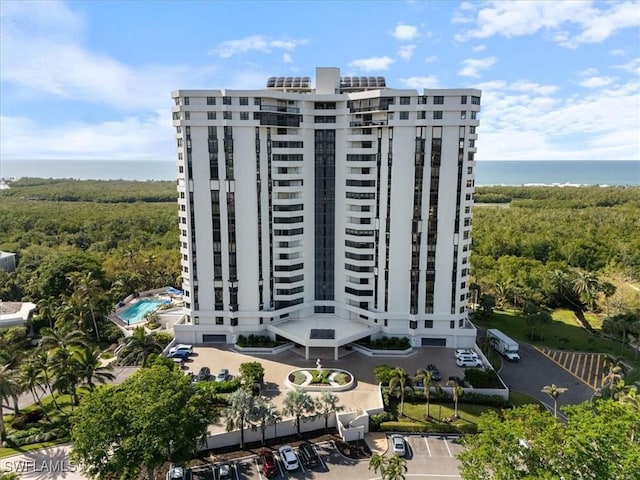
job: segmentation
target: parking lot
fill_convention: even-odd
[[[449,436],[437,436],[405,435],[407,450],[406,458],[407,462],[407,477],[426,478],[437,480],[454,479],[460,479],[458,472],[458,462],[455,456],[463,448],[455,442],[455,437]],[[320,443],[313,446],[320,458],[320,464],[314,469],[305,468],[302,463],[298,469],[291,471],[286,471],[278,453],[274,451],[278,469],[274,479],[324,479],[329,480],[360,479],[380,479],[379,475],[374,474],[368,467],[368,460],[355,460],[342,456],[332,443]],[[231,462],[231,480],[247,480],[251,479],[262,480],[266,478],[261,472],[261,466],[256,455]],[[194,475],[194,480],[218,479],[211,474],[213,473]],[[297,449],[293,449],[298,455]]]

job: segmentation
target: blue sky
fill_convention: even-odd
[[[269,76],[314,76],[316,66],[339,66],[343,75],[383,76],[393,88],[479,88],[483,90],[477,160],[577,160],[640,159],[640,2],[525,1],[467,2],[442,1],[181,1],[29,1],[0,0],[0,159],[126,159],[175,160],[170,91],[193,88],[263,88]]]

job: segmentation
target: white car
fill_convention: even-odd
[[[464,356],[456,359],[456,363],[458,367],[469,368],[483,367],[483,362],[479,358],[475,357],[468,356],[464,357]]]
[[[478,357],[477,353],[472,349],[456,349],[455,351],[455,355],[456,359],[458,359],[464,357],[473,357],[477,359]]]
[[[399,456],[404,457],[406,453],[405,443],[404,438],[400,435],[391,435],[392,452]]]
[[[169,352],[169,356],[171,356],[175,353],[180,351],[181,352],[186,352],[190,356],[193,352],[193,346],[188,344],[178,344],[170,348]]]
[[[298,459],[296,455],[291,446],[285,445],[280,447],[278,451],[285,466],[285,470],[295,470],[299,468],[299,464]]]

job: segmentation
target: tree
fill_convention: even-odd
[[[429,419],[430,415],[429,407],[430,399],[431,387],[439,387],[438,383],[433,380],[433,372],[430,370],[421,368],[417,370],[416,379],[417,381],[423,383],[423,392],[425,396],[426,402],[426,418]]]
[[[612,400],[600,400],[566,407],[567,423],[559,422],[548,412],[535,405],[527,405],[504,411],[502,415],[495,412],[482,413],[478,423],[479,434],[465,437],[465,449],[458,457],[460,461],[460,475],[465,480],[534,479],[548,480],[562,478],[625,480],[637,478],[637,468],[640,457],[640,443],[635,435],[639,426],[637,411],[631,407]]]
[[[94,278],[92,271],[83,273],[77,272],[72,272],[69,276],[69,280],[73,287],[74,291],[72,295],[78,298],[78,304],[88,309],[92,320],[94,333],[96,337],[97,342],[100,342],[100,337],[99,330],[96,319],[96,308],[100,301],[100,297],[104,294],[99,281]]]
[[[464,390],[462,386],[458,385],[455,385],[452,390],[454,405],[454,417],[458,419],[458,402],[460,398],[464,395]]]
[[[114,369],[110,364],[106,366],[102,366],[99,356],[99,351],[93,347],[87,347],[75,351],[73,361],[75,370],[77,371],[80,381],[85,383],[91,392],[95,387],[94,381],[103,384],[114,380],[115,376],[110,372]]]
[[[564,387],[559,387],[554,384],[544,386],[541,392],[548,394],[552,398],[554,402],[554,417],[557,418],[557,401],[559,396],[564,393],[569,389]]]
[[[493,309],[496,305],[496,300],[494,296],[489,294],[483,294],[480,299],[480,305],[485,315],[492,315]]]
[[[0,445],[5,446],[6,434],[4,419],[3,405],[5,400],[19,394],[21,389],[17,380],[16,372],[11,369],[9,365],[2,365],[0,368]]]
[[[164,348],[154,333],[146,334],[144,327],[136,327],[132,336],[128,338],[121,354],[121,358],[122,362],[130,364],[140,365],[144,368],[148,367],[148,359],[153,354],[160,354]]]
[[[609,357],[605,360],[604,369],[606,373],[603,379],[603,385],[609,384],[610,394],[609,398],[614,398],[615,394],[615,387],[618,382],[623,379],[626,373],[626,370],[621,357]]]
[[[57,311],[59,307],[59,301],[54,297],[50,296],[42,299],[37,303],[39,313],[41,317],[46,320],[50,328],[53,328],[54,319],[55,319],[57,315]]]
[[[397,455],[393,455],[393,456],[389,458],[386,466],[384,470],[383,477],[384,480],[405,480],[405,474],[408,469],[405,459]]]
[[[270,425],[275,425],[281,418],[280,413],[273,404],[263,397],[257,397],[254,401],[253,409],[250,413],[250,418],[252,429],[255,430],[259,428],[261,432],[261,437],[262,445],[266,444],[266,428]]]
[[[44,349],[57,350],[55,349],[85,346],[88,344],[87,339],[84,333],[77,329],[73,329],[43,328],[41,332],[41,338],[39,342],[39,346]]]
[[[408,374],[400,367],[396,367],[393,372],[391,377],[389,381],[389,387],[390,391],[395,392],[398,398],[400,398],[401,403],[400,406],[400,416],[404,416],[404,403],[405,393],[411,393],[411,380]]]
[[[183,461],[193,457],[198,443],[206,434],[208,424],[215,420],[217,412],[207,408],[202,396],[198,394],[189,377],[179,372],[160,366],[155,366],[140,370],[119,385],[104,385],[85,395],[73,415],[73,428],[71,434],[73,446],[71,457],[90,477],[107,478],[137,478],[144,468],[148,479],[153,480],[156,469],[166,461]]]
[[[249,392],[242,389],[237,389],[228,398],[229,406],[225,409],[224,414],[226,418],[226,427],[228,432],[236,428],[240,430],[240,448],[244,449],[244,429],[249,423],[254,407],[254,403],[255,397]]]
[[[311,396],[306,392],[298,390],[289,390],[286,395],[283,403],[282,412],[284,415],[288,415],[294,417],[294,423],[297,429],[298,436],[301,436],[301,422],[305,422],[315,414],[315,404]]]
[[[325,420],[325,429],[328,429],[328,424],[329,416],[336,413],[340,412],[344,410],[343,406],[338,405],[339,401],[339,397],[335,393],[327,391],[323,391],[316,402],[316,410],[319,414],[323,416]]]
[[[383,455],[378,453],[374,453],[370,458],[368,466],[368,470],[373,470],[374,473],[383,475],[384,469],[387,464],[387,458]]]
[[[605,297],[606,303],[606,314],[607,318],[610,316],[609,301],[612,296],[616,293],[617,287],[613,283],[606,281],[600,282],[600,290]]]
[[[261,363],[256,361],[251,362],[245,362],[241,363],[239,367],[239,371],[243,381],[243,384],[250,387],[256,383],[263,384],[265,370]]]

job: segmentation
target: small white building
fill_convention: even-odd
[[[13,272],[16,268],[16,254],[8,252],[0,251],[0,270],[7,272]]]
[[[176,130],[182,276],[188,321],[174,328],[178,341],[189,343],[231,342],[239,334],[263,334],[296,342],[307,347],[338,347],[365,337],[407,336],[414,346],[472,347],[477,332],[468,318],[469,267],[476,144],[481,91],[476,89],[400,89],[388,87],[383,77],[341,77],[339,68],[317,68],[314,87],[310,77],[272,77],[261,90],[181,90],[173,92],[173,125]]]

